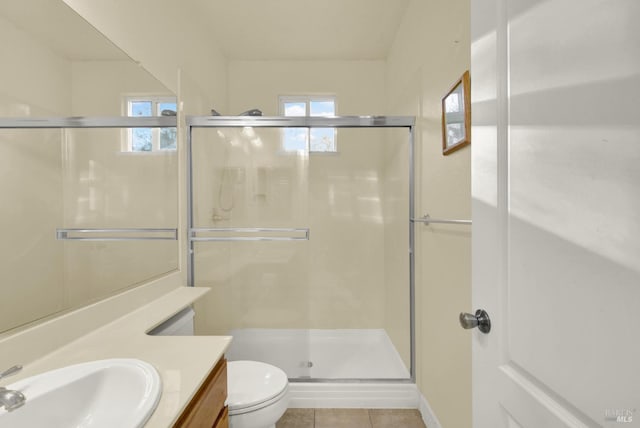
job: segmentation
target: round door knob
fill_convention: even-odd
[[[486,334],[490,332],[491,328],[491,323],[488,314],[485,310],[478,309],[475,314],[475,315],[467,313],[460,313],[459,318],[461,326],[465,329],[471,329],[477,327],[481,332]]]

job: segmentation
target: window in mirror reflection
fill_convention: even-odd
[[[169,150],[175,150],[177,141],[177,130],[174,126],[170,128],[134,128],[129,130],[125,151],[132,152],[149,152]],[[175,97],[145,96],[147,97],[126,97],[126,106],[127,116],[134,117],[170,116],[176,114],[176,109],[177,103]]]
[[[463,98],[462,85],[458,85],[454,91],[445,99],[445,111],[447,119],[446,132],[447,130],[447,145],[451,146],[465,139],[464,118],[464,112],[462,106],[464,101]]]

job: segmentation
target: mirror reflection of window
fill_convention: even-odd
[[[445,112],[447,145],[449,146],[454,145],[465,139],[464,118],[464,112],[463,110],[464,102],[461,83],[445,98]]]
[[[177,130],[174,126],[169,128],[135,128],[130,130],[126,150],[132,152],[146,152],[170,150],[176,150],[177,144]],[[126,100],[127,115],[133,117],[147,117],[169,115],[175,115],[177,110],[177,103],[175,97],[164,97],[151,96],[147,97],[128,97]]]
[[[461,89],[460,88],[459,86],[457,90],[448,97],[447,98],[445,102],[446,108],[446,113],[459,112],[460,110],[460,100],[461,96],[462,95],[457,92]]]
[[[462,141],[465,137],[464,127],[462,123],[456,123],[452,124],[447,124],[447,140],[449,146],[455,144],[460,141]]]

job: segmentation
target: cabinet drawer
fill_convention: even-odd
[[[220,417],[216,423],[213,427],[214,428],[228,428],[229,426],[229,422],[228,409],[229,408],[225,407],[223,412],[220,416]]]
[[[227,395],[227,376],[226,359],[223,357],[217,364],[173,426],[177,428],[209,428],[213,427],[217,420],[222,420],[221,416],[226,409],[224,405]],[[227,425],[218,425],[221,427]]]

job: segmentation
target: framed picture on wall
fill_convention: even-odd
[[[443,146],[443,155],[447,155],[469,144],[470,144],[470,117],[471,113],[470,92],[470,81],[469,72],[467,70],[455,83],[448,92],[442,99],[442,124]]]

